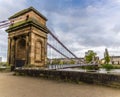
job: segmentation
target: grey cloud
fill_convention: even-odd
[[[99,5],[99,7],[93,6],[90,8],[89,6],[89,10],[83,9],[71,9],[71,11],[67,10],[69,9],[66,10],[62,13],[57,13],[51,12],[50,21],[51,23],[52,21],[52,27],[55,31],[55,32],[59,37],[62,42],[68,46],[71,50],[77,54],[76,52],[79,52],[82,53],[79,51],[82,44],[83,47],[89,47],[89,49],[92,48],[90,49],[97,47],[106,47],[110,48],[111,47],[113,48],[120,45],[120,41],[119,36],[120,38],[119,31],[119,24],[116,25],[120,19],[119,20],[120,15],[119,10],[120,9],[118,6],[117,8],[115,7],[111,8],[111,6],[115,3],[109,3],[106,5]],[[77,45],[72,46],[70,46],[74,44],[77,43]],[[63,38],[63,35],[67,37]],[[100,53],[100,51],[96,51],[99,53]],[[49,28],[49,24],[48,22],[48,26]],[[104,51],[103,49],[101,52]],[[81,46],[76,46],[79,45]],[[82,16],[81,14],[82,12]],[[93,8],[94,7],[96,8]]]
[[[36,4],[37,8],[40,12],[42,11],[48,19],[48,20],[47,24],[48,28],[52,28],[55,31],[53,31],[64,44],[66,45],[74,52],[78,55],[83,54],[84,51],[90,49],[103,47],[101,52],[103,52],[104,47],[110,47],[114,48],[114,46],[116,46],[120,45],[120,33],[119,35],[120,30],[119,28],[120,24],[118,23],[120,20],[120,11],[119,13],[120,8],[118,2],[116,3],[115,4],[115,0],[101,0],[98,2],[95,1],[97,0],[92,0],[90,4],[90,0],[87,1],[89,1],[87,5],[83,7],[76,6],[78,7],[72,6],[70,6],[70,4],[69,3],[65,4],[65,5],[66,6],[62,5],[61,0],[51,0],[53,1],[47,0],[47,2],[46,4],[46,0],[43,0],[41,4],[41,2],[36,0],[37,3],[38,1],[38,4]],[[24,8],[26,6],[25,4],[26,2],[19,0],[21,1],[16,1],[21,3],[20,4],[19,7],[15,7],[17,8],[14,7],[19,5],[11,6],[13,5],[9,4],[8,8],[3,7],[5,6],[0,6],[0,15],[2,15],[2,17],[1,19],[7,18],[12,14],[17,11]],[[3,39],[1,37],[0,47],[1,45],[4,49],[5,48],[7,44],[4,45]],[[34,0],[33,2],[32,0],[31,3],[35,4]],[[97,49],[97,53],[99,50],[100,49]],[[69,2],[66,0],[65,0],[65,2]],[[7,35],[3,35],[3,37],[5,36]],[[66,4],[69,4],[69,7],[68,5]]]
[[[0,56],[2,56],[5,61],[7,57],[7,41],[8,43],[7,38],[7,34],[4,30],[0,30]]]
[[[0,21],[5,20],[11,16],[12,15],[14,15],[12,14],[18,11],[23,9],[24,7],[25,9],[26,4],[25,6],[26,2],[26,0],[18,0],[16,3],[16,0],[8,0],[10,1],[6,0],[0,0]]]

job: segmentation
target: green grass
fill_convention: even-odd
[[[120,65],[113,65],[113,68],[116,69],[120,69]]]

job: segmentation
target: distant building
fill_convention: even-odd
[[[100,64],[105,64],[105,59],[103,57],[100,61]]]
[[[109,64],[113,64],[113,65],[117,64],[115,65],[120,65],[120,56],[110,56],[110,60]],[[105,64],[105,59],[103,59],[105,58],[101,59],[101,64]]]
[[[51,63],[57,61],[58,62],[62,62],[68,64],[72,63],[70,62],[73,61],[75,65],[76,64],[81,64],[85,62],[84,58],[69,58],[71,59],[65,58],[56,58],[54,59],[48,59],[48,63]]]
[[[0,57],[0,62],[2,62],[2,57]]]
[[[111,64],[120,64],[120,56],[110,56],[110,60]]]

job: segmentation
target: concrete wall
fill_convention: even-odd
[[[81,81],[92,84],[97,84],[113,87],[120,88],[120,75],[108,74],[92,73],[94,72],[89,73],[91,72],[83,72],[69,71],[65,71],[49,70],[43,70],[27,69],[19,69],[18,71],[18,69],[15,71],[21,74],[24,74],[34,76],[40,76],[40,75],[50,78],[48,77],[55,79],[69,80],[74,81],[78,83],[80,81]]]

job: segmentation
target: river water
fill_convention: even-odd
[[[49,64],[48,69],[58,69],[64,71],[72,71],[85,72],[92,72],[105,73],[119,74],[120,74],[120,69],[112,69],[108,71],[105,69],[101,68],[98,70],[89,70],[78,68],[70,68],[71,66],[75,66],[75,65],[50,65]],[[81,65],[80,64],[76,64],[76,67],[77,66]],[[59,69],[61,68],[67,68],[65,69]]]
[[[106,69],[102,69],[102,68],[98,70],[89,70],[78,68],[68,68],[66,69],[62,69],[60,70],[67,71],[72,71],[85,72],[91,72],[104,73],[116,74],[120,74],[120,69],[114,69],[107,71]]]

